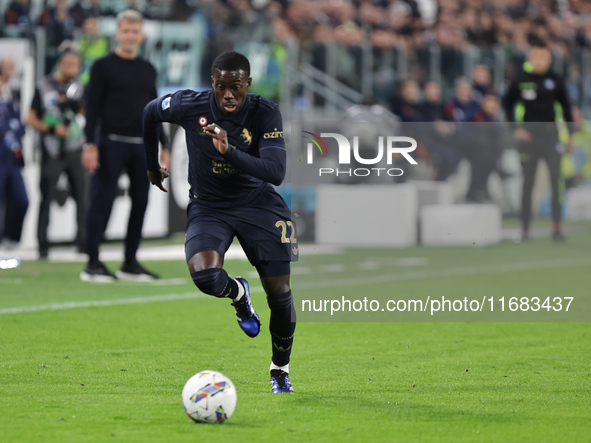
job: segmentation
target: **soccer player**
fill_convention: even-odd
[[[509,87],[505,100],[505,108],[508,119],[519,124],[512,133],[519,144],[524,179],[523,184],[521,219],[522,225],[522,241],[528,240],[531,217],[531,199],[537,165],[541,157],[546,161],[550,174],[552,195],[553,240],[565,240],[561,230],[561,210],[559,188],[561,156],[563,148],[559,141],[556,121],[560,118],[556,108],[560,109],[565,122],[572,122],[572,114],[563,79],[550,71],[552,55],[549,49],[540,42],[534,42],[523,70]],[[567,151],[572,152],[573,146],[570,134]]]
[[[251,305],[249,285],[243,277],[230,278],[223,268],[224,254],[237,236],[249,260],[259,273],[271,312],[269,327],[272,341],[271,384],[273,393],[291,393],[293,389],[288,375],[290,358],[295,328],[295,315],[290,287],[290,262],[297,259],[298,248],[290,211],[284,201],[271,185],[278,185],[283,181],[286,168],[286,149],[283,136],[282,119],[277,105],[260,96],[248,93],[251,83],[249,61],[241,54],[232,51],[223,53],[214,60],[212,67],[212,90],[201,92],[183,90],[152,101],[144,110],[143,130],[149,181],[166,192],[162,182],[169,174],[158,163],[158,130],[160,122],[172,122],[185,128],[189,159],[190,202],[188,209],[185,250],[188,267],[195,285],[205,294],[232,299],[239,325],[249,337],[256,337],[260,330],[259,316]]]
[[[137,263],[136,254],[139,247],[150,185],[145,175],[145,156],[142,137],[142,111],[146,104],[157,97],[156,82],[156,71],[152,64],[137,54],[143,39],[142,29],[143,17],[138,11],[126,10],[117,15],[116,49],[106,56],[97,60],[92,67],[88,87],[86,107],[87,122],[85,128],[86,143],[82,155],[82,163],[92,176],[90,205],[86,221],[86,249],[89,259],[87,266],[80,276],[83,281],[110,282],[117,278],[140,281],[151,280],[158,277]],[[118,179],[123,170],[129,177],[129,194],[132,203],[125,242],[125,261],[115,277],[99,259],[99,246],[107,226],[113,203],[118,191]],[[169,151],[163,151],[163,163],[169,163]],[[95,134],[100,126],[100,135]]]

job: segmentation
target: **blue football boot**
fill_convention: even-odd
[[[288,373],[279,369],[274,369],[270,371],[270,382],[273,394],[282,393],[293,393],[294,391],[289,378]]]
[[[245,293],[239,301],[231,303],[235,309],[237,320],[242,330],[250,337],[256,337],[260,331],[260,321],[259,316],[255,311],[251,303],[249,287],[248,282],[243,277],[236,277],[236,280],[244,286]]]

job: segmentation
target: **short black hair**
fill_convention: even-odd
[[[212,65],[212,72],[217,69],[221,71],[237,71],[241,70],[245,72],[247,77],[250,77],[250,64],[247,58],[243,55],[235,51],[228,51],[222,53],[216,57]]]
[[[59,63],[65,56],[70,55],[74,55],[81,59],[82,59],[81,55],[78,51],[78,46],[73,41],[65,40],[59,45],[58,49],[58,53],[57,62]]]
[[[545,41],[538,36],[534,34],[530,34],[532,35],[529,35],[528,40],[529,45],[533,48],[538,48],[549,49],[549,48]]]

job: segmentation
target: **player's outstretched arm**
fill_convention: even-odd
[[[214,124],[210,124],[204,128],[206,134],[211,136],[214,140],[214,145],[224,159],[246,173],[254,177],[272,184],[278,186],[282,183],[285,176],[286,168],[286,151],[284,146],[265,146],[259,150],[259,158],[238,149],[228,148],[227,134],[225,130]],[[219,132],[214,131],[218,128]]]

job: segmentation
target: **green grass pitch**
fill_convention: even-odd
[[[299,322],[290,371],[296,394],[272,396],[268,382],[270,340],[267,328],[269,313],[260,285],[252,276],[253,269],[243,261],[227,261],[228,273],[249,276],[254,291],[253,302],[263,320],[262,334],[251,340],[239,330],[229,301],[199,295],[189,279],[184,262],[154,262],[146,264],[166,278],[164,286],[118,282],[110,285],[83,284],[78,279],[81,263],[25,263],[16,270],[0,272],[0,442],[211,442],[319,441],[524,442],[591,441],[591,323],[434,322]],[[303,257],[296,266],[306,270],[293,277],[294,295],[334,297],[390,293],[395,297],[471,294],[569,295],[588,302],[591,297],[591,240],[588,235],[570,238],[566,244],[554,244],[543,238],[521,246],[508,242],[485,248],[350,249],[338,254]],[[179,394],[185,382],[194,373],[207,369],[222,371],[234,381],[239,396],[235,414],[223,425],[194,424],[183,412]]]

